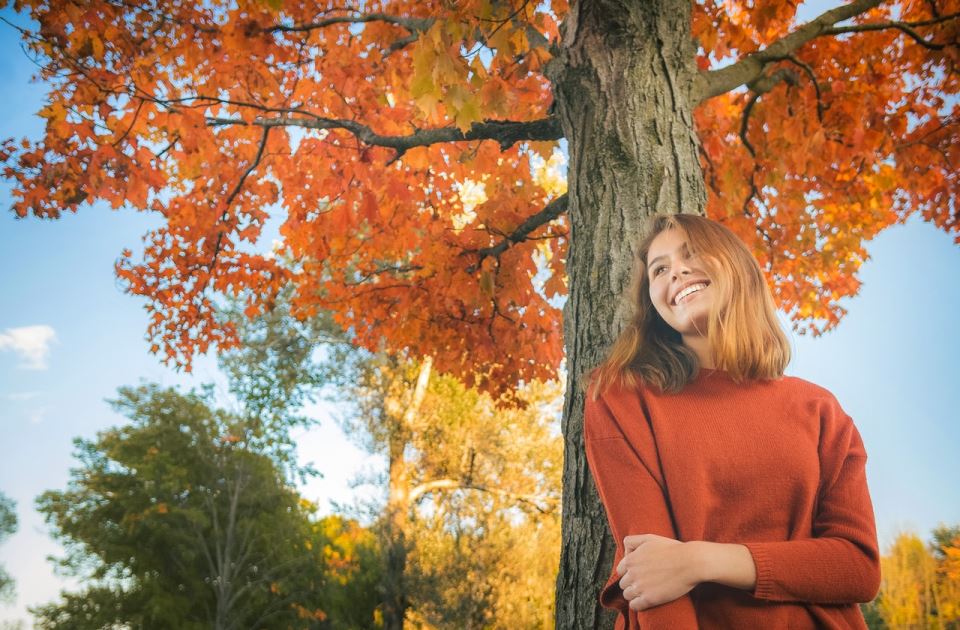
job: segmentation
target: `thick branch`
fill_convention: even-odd
[[[694,102],[700,102],[727,92],[741,85],[749,83],[760,77],[767,64],[784,59],[810,40],[825,34],[834,24],[860,14],[880,4],[883,0],[855,0],[849,4],[829,10],[812,21],[801,26],[796,30],[773,43],[763,50],[751,54],[731,65],[714,71],[701,71],[694,96]]]
[[[504,238],[501,242],[494,246],[477,250],[470,250],[464,251],[459,255],[478,255],[478,261],[466,269],[468,273],[474,273],[485,258],[490,256],[497,257],[514,244],[524,241],[529,234],[539,227],[555,219],[562,214],[566,212],[568,204],[568,195],[564,194],[551,202],[540,211],[528,218],[512,233]]]
[[[306,118],[281,116],[270,118],[263,118],[248,122],[240,119],[226,118],[207,118],[209,126],[251,125],[265,128],[287,126],[293,126],[314,129],[342,129],[348,131],[368,145],[395,149],[400,157],[409,149],[444,142],[495,139],[504,151],[516,142],[525,140],[540,141],[558,140],[564,136],[558,119],[554,117],[525,122],[490,120],[473,124],[466,134],[456,127],[447,127],[435,129],[418,129],[412,134],[404,136],[387,136],[378,134],[369,127],[352,120],[316,117]]]

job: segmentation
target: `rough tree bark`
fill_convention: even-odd
[[[556,628],[611,628],[616,615],[599,607],[597,596],[612,567],[615,547],[584,456],[582,429],[583,396],[578,388],[583,372],[601,360],[603,351],[619,330],[626,312],[620,297],[629,280],[636,237],[644,218],[655,213],[704,213],[706,198],[692,113],[695,82],[695,45],[691,37],[691,5],[683,0],[624,2],[596,0],[573,3],[562,31],[561,51],[546,71],[554,87],[555,103],[569,146],[568,192],[569,196],[570,245],[568,261],[569,295],[563,314],[568,379],[562,425],[565,440],[562,555],[556,589]]]

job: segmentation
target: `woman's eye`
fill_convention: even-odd
[[[659,272],[665,268],[666,267],[660,266],[656,268],[655,267],[654,274],[655,276],[659,274]]]

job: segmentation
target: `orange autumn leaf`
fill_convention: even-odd
[[[304,318],[325,308],[366,347],[408,348],[434,356],[436,368],[497,392],[521,380],[555,377],[563,355],[561,312],[549,298],[564,296],[569,223],[561,207],[515,240],[508,238],[563,198],[537,181],[535,159],[549,159],[563,133],[553,107],[550,64],[563,63],[559,26],[568,15],[567,2],[385,0],[367,13],[334,3],[256,1],[169,4],[163,11],[143,11],[135,4],[25,0],[19,4],[40,27],[24,35],[24,45],[45,64],[41,74],[49,88],[41,140],[0,143],[5,178],[12,180],[15,214],[54,218],[95,201],[155,212],[163,224],[146,235],[141,259],[124,250],[115,269],[128,292],[147,299],[151,348],[166,363],[189,368],[196,353],[237,344],[236,330],[215,316],[218,295],[244,299],[248,318],[264,312],[287,282],[297,285],[294,312]],[[866,9],[849,21],[854,27],[901,20],[917,38],[896,27],[812,38],[766,71],[788,77],[759,94],[737,86],[704,101],[694,110],[710,217],[723,221],[747,243],[763,265],[780,307],[804,330],[817,335],[836,326],[846,311],[839,301],[859,292],[858,269],[868,257],[864,243],[913,212],[960,239],[956,210],[960,157],[958,87],[958,0],[903,1]],[[692,30],[700,49],[690,63],[704,71],[717,63],[734,63],[796,31],[796,2],[727,0],[693,4]],[[252,247],[274,212],[283,217],[282,248],[294,267]],[[483,187],[485,201],[464,200],[466,181]]]

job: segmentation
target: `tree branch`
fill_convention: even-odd
[[[281,32],[306,32],[332,25],[346,23],[351,24],[364,23],[378,21],[400,26],[410,31],[408,35],[391,43],[384,54],[385,57],[411,43],[416,42],[421,33],[427,31],[435,22],[436,18],[419,18],[395,16],[382,13],[373,13],[350,16],[346,15],[327,18],[307,24],[287,26],[279,25],[264,29],[266,33]]]
[[[539,227],[555,219],[567,211],[568,203],[568,195],[564,194],[551,202],[540,211],[528,218],[513,232],[504,238],[501,242],[494,246],[477,250],[466,250],[460,253],[459,256],[474,255],[479,257],[476,263],[467,268],[467,273],[474,273],[486,257],[492,256],[497,257],[513,245],[524,241],[529,234]]]
[[[492,487],[467,482],[455,479],[437,479],[420,484],[411,490],[409,497],[410,503],[415,503],[426,494],[439,490],[471,489],[516,499],[521,502],[530,504],[542,513],[549,513],[558,502],[556,498],[547,496],[516,493]],[[538,502],[546,504],[547,508],[543,508]]]
[[[713,71],[701,71],[694,92],[694,102],[698,103],[727,92],[741,85],[749,83],[760,77],[767,64],[783,59],[811,40],[822,35],[836,23],[851,18],[879,5],[883,0],[855,0],[849,4],[829,10],[810,22],[801,26],[796,30],[773,43],[763,50],[750,54],[732,65]]]
[[[310,118],[280,116],[271,118],[263,118],[248,122],[240,119],[211,117],[206,119],[209,126],[245,125],[259,126],[264,128],[293,126],[314,129],[340,129],[348,131],[368,145],[391,148],[397,151],[396,160],[409,149],[444,142],[479,140],[496,140],[503,151],[515,143],[522,140],[545,141],[562,139],[563,134],[559,119],[555,117],[526,122],[490,120],[476,123],[465,133],[456,127],[446,127],[434,129],[418,129],[412,134],[404,136],[387,136],[378,134],[369,127],[353,120],[324,118],[315,116]]]
[[[258,166],[262,158],[267,142],[270,129],[265,126],[260,142],[256,156],[251,164],[242,175],[233,190],[226,199],[224,211],[218,221],[224,221],[228,216],[230,205],[241,190],[244,183],[247,178]],[[220,249],[224,231],[219,229],[216,242],[209,267],[211,271],[216,262]]]
[[[912,29],[915,27],[926,26],[940,23],[960,17],[960,13],[955,13],[928,20],[913,22],[891,22],[855,25],[827,29],[820,35],[836,35],[850,33],[884,30],[893,28],[900,30],[912,38],[921,45],[932,50],[942,50],[947,44],[938,44],[925,39]]]
[[[808,76],[813,84],[816,93],[817,101],[817,109],[818,119],[821,124],[823,123],[824,104],[823,103],[821,90],[815,74],[811,66],[792,55],[788,55],[785,59],[801,67]]]
[[[747,137],[749,117],[756,102],[761,95],[768,92],[779,83],[784,82],[790,85],[796,85],[798,81],[796,74],[788,69],[780,69],[770,75],[763,75],[754,81],[748,84],[753,93],[744,110],[739,134],[742,141],[752,157],[756,158],[756,153]]]
[[[267,33],[280,32],[304,32],[321,28],[338,23],[364,23],[376,21],[384,22],[400,26],[413,33],[428,30],[434,23],[436,18],[418,18],[397,16],[381,13],[373,13],[350,16],[346,15],[327,18],[307,24],[287,26],[281,25],[263,29]]]

